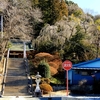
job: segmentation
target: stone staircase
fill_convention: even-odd
[[[9,58],[8,61],[7,71],[6,78],[5,86],[4,91],[4,96],[24,96],[28,95],[27,90],[28,81],[25,70],[27,70],[25,68],[23,59],[19,58]]]

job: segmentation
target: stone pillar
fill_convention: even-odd
[[[23,58],[26,58],[26,44],[24,40],[23,44],[24,46],[23,50],[24,48],[23,53]]]
[[[7,54],[7,58],[9,58],[10,50],[10,49],[9,47]]]
[[[41,90],[39,86],[39,84],[41,80],[40,77],[41,79],[41,75],[39,75],[39,71],[35,77],[36,78],[35,82],[36,80],[36,86],[35,93],[35,97],[41,97],[42,95]]]

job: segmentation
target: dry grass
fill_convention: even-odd
[[[67,91],[65,90],[61,90],[59,91],[54,92],[50,92],[47,94],[43,94],[43,97],[51,97],[60,96],[58,97],[63,96],[67,96]],[[68,92],[69,95],[70,91],[70,89]]]

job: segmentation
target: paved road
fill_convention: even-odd
[[[27,90],[27,88],[28,80],[26,76],[25,69],[23,61],[23,59],[19,58],[9,58],[8,62],[7,73],[6,82],[4,90],[4,96],[23,96],[28,95]]]

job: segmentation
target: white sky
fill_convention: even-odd
[[[91,14],[95,15],[100,14],[100,0],[70,0],[68,1],[72,1],[78,4],[78,6],[84,10],[85,12],[89,12]]]

